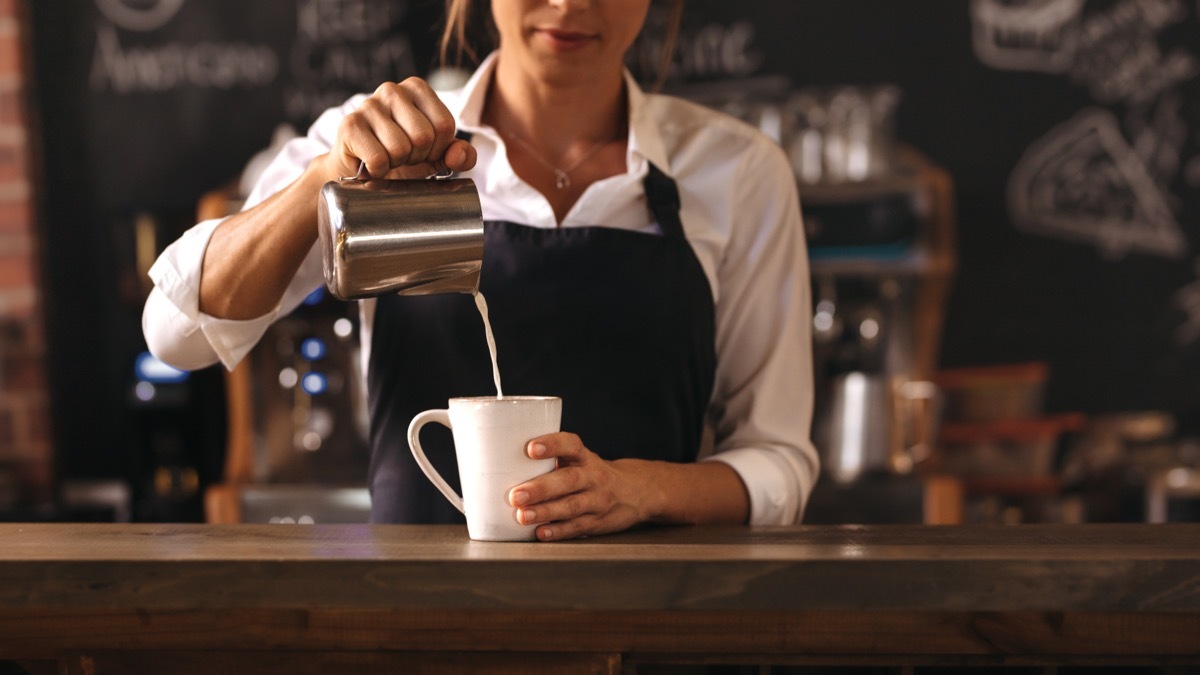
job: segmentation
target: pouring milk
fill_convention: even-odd
[[[474,295],[475,303],[484,323],[486,338],[492,365],[493,376],[498,398],[504,398],[501,384],[501,380],[498,365],[495,341],[493,331],[490,323],[487,303],[485,297],[482,292],[476,291]]]

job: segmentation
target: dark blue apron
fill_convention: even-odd
[[[578,434],[589,449],[606,459],[631,458],[685,462],[695,460],[716,371],[714,304],[708,280],[681,228],[678,190],[673,180],[652,165],[644,183],[648,206],[662,230],[661,236],[598,226],[545,229],[504,222],[486,222],[480,289],[488,301],[505,395],[551,395],[563,398],[562,430]],[[444,408],[451,397],[496,395],[483,324],[472,298],[462,293],[421,297],[383,296],[376,303],[368,377],[371,436],[372,523],[463,523],[463,517],[430,483],[412,458],[407,441],[407,426],[422,410]],[[427,425],[422,432],[422,444],[431,462],[457,491],[460,485],[450,432],[439,425]]]

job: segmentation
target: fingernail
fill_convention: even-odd
[[[547,451],[546,445],[539,443],[532,445],[530,451],[531,455],[536,458],[541,457],[545,455]]]
[[[523,509],[520,512],[521,521],[525,524],[531,524],[536,522],[536,514],[533,510]]]
[[[512,492],[511,499],[512,505],[519,506],[529,501],[529,494],[522,490]]]
[[[538,533],[539,537],[544,540],[549,539],[553,537],[553,530],[550,528],[542,528]]]

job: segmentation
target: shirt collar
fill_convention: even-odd
[[[630,116],[627,163],[631,168],[640,165],[643,159],[648,161],[669,176],[673,175],[665,150],[660,127],[650,108],[650,97],[645,94],[631,73],[626,69],[624,74],[626,82]]]
[[[672,174],[665,150],[658,123],[649,109],[651,97],[645,93],[627,68],[624,72],[629,106],[629,135],[627,141],[627,166],[630,173],[645,174],[645,161],[652,163],[667,175]],[[488,55],[465,84],[449,106],[463,131],[484,134],[497,141],[494,130],[482,124],[482,114],[488,91],[496,67],[497,51]]]
[[[448,105],[463,130],[477,133],[485,130],[481,121],[484,106],[497,59],[497,52],[492,52],[484,60],[459,91],[453,102]]]

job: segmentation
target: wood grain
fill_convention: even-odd
[[[0,608],[86,608],[134,605],[148,609],[222,609],[340,607],[372,609],[705,610],[865,609],[931,611],[1200,611],[1200,526],[1175,524],[1154,526],[1090,526],[994,528],[958,527],[663,528],[563,544],[473,542],[457,527],[354,526],[0,525]]]
[[[755,661],[783,663],[801,657],[817,662],[838,663],[849,657],[874,657],[909,663],[938,663],[951,658],[963,662],[992,662],[1008,658],[1053,663],[1066,659],[1094,663],[1141,662],[1151,658],[1160,663],[1200,663],[1200,618],[1194,615],[1109,613],[719,612],[423,612],[345,610],[185,612],[150,612],[143,610],[95,610],[74,614],[0,611],[0,659],[48,659],[72,653],[181,652],[219,649],[226,652],[429,652],[616,653],[644,659],[662,654],[701,656],[728,662],[754,655]]]
[[[237,664],[265,658],[262,673],[294,663],[297,653],[378,657],[378,673],[409,652],[437,655],[467,653],[567,654],[620,669],[621,663],[685,661],[741,663],[999,663],[1200,663],[1200,525],[1132,526],[683,528],[651,529],[563,544],[471,542],[458,527],[97,525],[21,525],[0,525],[0,659],[90,659],[114,672],[129,672],[169,653],[213,652],[212,672],[238,672]],[[537,660],[516,658],[516,671]]]
[[[161,652],[98,652],[80,659],[77,668],[68,671],[91,675],[143,675],[149,673],[169,673],[173,675],[210,675],[214,673],[252,673],[256,675],[327,675],[331,673],[402,673],[406,675],[450,675],[486,673],[496,675],[619,675],[621,671],[620,655],[496,653],[381,652],[369,653],[341,652],[307,652],[298,654],[275,651],[247,652]]]

